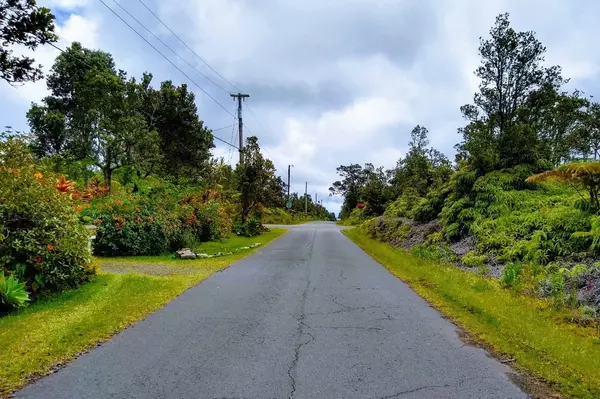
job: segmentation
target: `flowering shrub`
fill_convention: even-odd
[[[0,269],[24,283],[27,289],[36,295],[45,292],[54,292],[76,286],[89,278],[93,271],[90,265],[91,258],[88,249],[88,234],[85,228],[79,221],[69,194],[56,190],[57,178],[50,175],[46,176],[35,169],[34,165],[25,165],[19,168],[12,168],[0,163]]]
[[[191,247],[197,242],[224,239],[231,231],[232,220],[230,206],[220,202],[219,195],[215,192],[199,193],[191,195],[181,195],[174,189],[157,189],[140,193],[113,195],[92,201],[89,207],[82,210],[82,215],[97,226],[96,238],[94,247],[96,255],[109,256],[156,255],[174,251],[183,247]]]

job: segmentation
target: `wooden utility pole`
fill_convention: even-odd
[[[290,184],[291,166],[293,165],[288,165],[287,183],[287,201],[291,200],[290,199]]]
[[[305,185],[305,214],[309,213],[308,212],[308,203],[307,190],[307,186],[308,182],[306,182]]]
[[[249,94],[235,93],[230,94],[232,98],[237,99],[238,103],[238,118],[239,140],[239,161],[241,165],[243,162],[243,156],[242,152],[243,148],[243,132],[242,109],[242,100],[249,97]]]

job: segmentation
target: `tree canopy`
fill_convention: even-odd
[[[40,65],[34,65],[35,59],[24,55],[16,56],[11,48],[16,45],[25,47],[31,50],[35,50],[40,45],[57,42],[58,38],[54,32],[54,16],[47,7],[37,7],[35,0],[0,0],[0,78],[11,84],[23,83],[29,81],[36,81],[44,76]]]

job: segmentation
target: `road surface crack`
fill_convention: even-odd
[[[479,378],[480,377],[469,377],[471,378],[466,378],[459,381],[455,383],[450,383],[442,385],[428,385],[412,389],[399,392],[391,395],[380,397],[377,399],[388,399],[397,398],[403,395],[420,391],[422,390],[438,388],[446,388],[454,386],[460,386],[465,382],[471,380]]]
[[[291,391],[287,399],[292,399],[296,392],[297,387],[296,384],[296,380],[293,374],[297,366],[299,360],[300,352],[303,346],[307,345],[315,339],[314,335],[304,331],[304,327],[309,327],[304,321],[306,315],[305,308],[308,294],[311,284],[310,277],[311,263],[315,240],[316,232],[316,228],[312,238],[312,245],[310,246],[309,259],[306,270],[306,285],[303,291],[302,296],[297,329],[298,342],[294,349],[294,357],[292,363],[289,368],[287,373],[291,381]],[[301,340],[304,333],[311,337],[308,341],[302,342]]]

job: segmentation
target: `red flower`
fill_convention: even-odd
[[[118,231],[119,229],[120,231],[121,227],[120,223],[116,223],[116,224],[115,226]]]
[[[39,256],[38,255],[35,259],[36,263],[41,263],[41,257]]]

